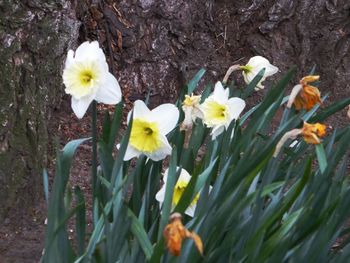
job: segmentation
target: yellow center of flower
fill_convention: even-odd
[[[253,67],[249,65],[244,65],[246,66],[240,66],[240,69],[244,71],[243,72],[247,74],[251,72],[253,69]]]
[[[131,133],[130,138],[130,143],[133,147],[142,152],[145,152],[152,153],[156,151],[161,147],[162,147],[162,143],[160,139],[159,129],[158,128],[157,123],[153,122],[149,122],[141,119],[134,119],[133,121]]]
[[[219,102],[213,101],[209,101],[205,103],[204,108],[205,121],[207,125],[211,126],[224,124],[226,123],[229,116],[229,113],[227,105],[218,103]]]
[[[183,101],[183,105],[186,106],[194,106],[200,102],[201,96],[197,96],[191,95],[192,96],[186,95],[185,96],[185,100]]]
[[[80,81],[82,86],[89,87],[94,78],[93,75],[95,74],[90,70],[85,70],[80,73]]]
[[[64,83],[66,87],[66,93],[70,94],[76,98],[79,99],[84,96],[92,94],[95,90],[99,77],[101,71],[97,62],[91,61],[87,62],[76,62],[69,67],[64,70],[63,77]]]
[[[174,206],[176,206],[181,198],[188,184],[188,182],[183,180],[179,180],[176,184],[174,188],[173,197],[172,202]],[[196,204],[199,198],[199,194],[197,194],[191,204],[192,205]]]

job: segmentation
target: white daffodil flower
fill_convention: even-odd
[[[227,128],[230,124],[232,120],[237,119],[245,107],[245,101],[239,98],[235,97],[229,99],[229,89],[224,89],[223,85],[219,82],[216,82],[214,92],[206,99],[202,105],[202,109],[204,116],[204,122],[208,127],[213,128],[211,134],[213,140]]]
[[[72,95],[71,107],[78,118],[82,118],[93,100],[107,104],[118,104],[121,100],[121,90],[118,82],[114,76],[109,71],[105,56],[97,41],[92,42],[85,42],[80,45],[75,52],[69,49],[63,73],[63,82],[65,86],[65,93]]]
[[[195,122],[197,118],[203,119],[203,113],[201,109],[200,104],[201,97],[200,95],[196,96],[194,95],[188,96],[190,95],[185,95],[185,99],[182,104],[182,108],[184,112],[185,115],[184,120],[181,126],[183,130],[185,130],[191,127],[192,127],[193,122]]]
[[[191,179],[191,177],[188,172],[184,169],[182,168],[178,179],[173,191],[172,205],[172,209],[174,209],[180,200],[182,195],[184,192]],[[164,183],[162,187],[156,195],[156,199],[159,203],[161,208],[164,201],[165,196],[166,184],[168,176],[168,169],[167,169],[164,174],[163,181]],[[195,197],[190,205],[186,210],[185,213],[190,216],[193,217],[199,197],[199,192]],[[210,186],[209,192],[210,191],[212,187]],[[180,169],[178,166],[176,170]]]
[[[155,161],[163,160],[166,156],[171,154],[172,148],[167,140],[166,135],[175,128],[179,118],[179,112],[176,106],[172,104],[163,104],[150,111],[143,101],[137,100],[134,104],[132,126],[129,142],[124,158],[124,160],[129,160],[134,157],[137,157],[143,154]],[[128,118],[130,122],[130,112]]]
[[[256,90],[262,89],[265,87],[261,84],[266,78],[273,75],[278,72],[278,68],[270,63],[267,59],[261,56],[255,56],[251,58],[245,66],[240,66],[240,67],[243,71],[242,73],[246,84],[249,84],[262,69],[265,68],[265,72],[264,75],[261,80],[257,85],[255,89]]]

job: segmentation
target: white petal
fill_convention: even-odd
[[[97,41],[90,42],[86,41],[87,42],[82,43],[77,49],[75,53],[75,59],[79,61],[94,60],[106,61],[105,55],[104,54]],[[107,69],[108,71],[108,66]]]
[[[192,205],[191,205],[185,210],[185,214],[190,215],[188,216],[193,217],[195,212],[196,206],[196,204]]]
[[[136,118],[147,119],[147,121],[150,117],[151,115],[151,111],[148,108],[143,101],[139,100],[136,100],[134,103],[133,113],[133,117],[134,119]]]
[[[163,146],[159,149],[156,151],[152,153],[149,153],[145,152],[144,154],[148,157],[154,161],[159,161],[165,158],[166,156],[171,154],[172,148],[169,143],[166,137],[165,136],[160,134],[160,139],[162,142]]]
[[[191,179],[191,177],[189,173],[183,168],[182,169],[180,175],[178,179],[178,181],[182,181],[189,182]]]
[[[161,134],[165,135],[167,134],[174,129],[178,121],[179,117],[179,111],[177,107],[175,105],[171,104],[162,104],[151,111],[151,121],[155,121],[158,125],[159,130]]]
[[[128,144],[123,160],[126,161],[127,161],[135,157],[139,157],[139,156],[141,153],[129,144]]]
[[[225,129],[225,126],[223,125],[219,125],[221,126],[215,126],[212,131],[211,133],[212,139],[213,140],[215,140],[217,136],[221,134]]]
[[[265,66],[270,64],[270,63],[267,59],[261,56],[255,56],[251,58],[250,59],[247,64],[248,65],[254,68],[258,68],[263,69],[261,68],[267,67]]]
[[[278,72],[278,68],[275,66],[271,64],[267,64],[269,65],[265,65],[265,72],[264,76],[267,77],[271,76]]]
[[[165,185],[167,181],[169,168],[167,168],[164,173],[163,178],[164,185]]]
[[[246,105],[245,101],[242,99],[235,97],[234,98],[230,98],[228,101],[229,112],[231,120],[233,119],[237,119],[244,109]]]
[[[220,81],[218,81],[215,85],[215,86],[213,94],[213,98],[220,103],[224,104],[225,103],[226,103],[229,96],[229,88],[225,89]]]
[[[165,183],[162,187],[157,193],[155,197],[156,199],[160,204],[160,207],[164,201],[165,197],[165,191],[166,187]]]
[[[107,73],[106,80],[98,90],[96,94],[96,95],[95,99],[99,102],[107,104],[114,104],[112,105],[119,103],[121,100],[121,90],[119,84],[117,80],[111,73]]]
[[[192,118],[193,122],[197,119],[195,118],[203,119],[204,117],[203,111],[202,111],[201,107],[195,107],[193,110],[192,114]]]
[[[72,109],[76,116],[80,119],[83,117],[87,110],[91,102],[93,101],[94,97],[95,96],[85,96],[85,97],[78,99],[74,99],[76,98],[72,97],[71,104]]]
[[[69,67],[74,61],[74,52],[73,50],[69,50],[67,56],[65,64],[65,68]]]

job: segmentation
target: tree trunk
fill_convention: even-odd
[[[31,206],[38,196],[43,197],[42,183],[42,168],[46,165],[48,145],[48,119],[51,109],[58,103],[62,93],[61,71],[67,48],[76,40],[79,25],[70,13],[69,1],[62,0],[58,1],[46,1],[32,0],[28,1],[14,0],[0,1],[0,40],[2,44],[0,48],[0,135],[0,223],[10,208],[24,210]]]
[[[162,101],[170,101],[175,99],[174,93],[202,67],[207,69],[206,79],[215,82],[222,79],[227,69],[234,63],[246,64],[250,57],[257,55],[266,57],[281,70],[274,78],[281,78],[285,71],[296,64],[298,73],[294,81],[296,82],[304,75],[309,74],[312,68],[316,65],[316,73],[321,75],[320,89],[324,93],[330,91],[331,95],[328,101],[342,98],[348,96],[350,59],[349,59],[350,37],[350,0],[255,0],[245,1],[223,0],[138,0],[102,1],[91,0],[90,3],[101,2],[87,12],[79,15],[85,26],[83,31],[88,39],[99,39],[100,43],[111,42],[116,73],[119,78],[125,94],[132,94],[134,98],[144,97],[151,89],[151,104],[157,104]],[[244,86],[240,73],[235,75],[238,86]],[[263,95],[264,91],[255,93],[254,103]],[[90,21],[95,20],[95,24]]]

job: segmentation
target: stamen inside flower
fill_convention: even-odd
[[[89,85],[90,85],[90,83],[93,79],[93,72],[89,70],[85,70],[80,73],[80,78],[81,84],[85,87]]]
[[[159,149],[162,145],[160,138],[159,130],[157,124],[154,122],[150,122],[140,119],[134,119],[130,137],[130,144],[139,151],[152,153],[153,152]]]
[[[84,63],[80,62],[73,63],[75,64],[69,67],[64,71],[63,76],[64,82],[66,86],[66,93],[70,94],[77,99],[79,99],[94,92],[95,92],[96,87],[95,87],[97,83],[100,76],[100,69],[98,64],[93,61]]]

